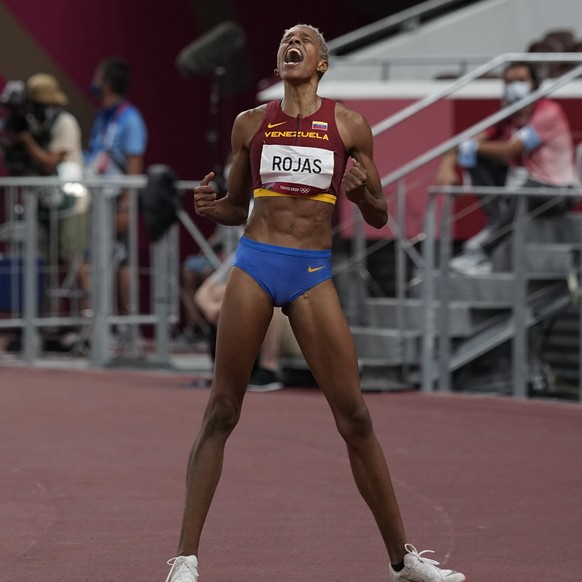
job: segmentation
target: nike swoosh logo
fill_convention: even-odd
[[[314,268],[310,266],[308,268],[308,272],[311,273],[318,271],[324,268],[324,266],[322,266]]]
[[[273,123],[275,124],[270,123],[267,125],[268,129],[274,128],[284,124],[288,122],[280,122],[278,123]]]

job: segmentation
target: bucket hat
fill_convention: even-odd
[[[26,89],[28,98],[32,101],[44,105],[57,105],[64,106],[68,104],[69,100],[63,91],[62,91],[56,78],[49,74],[40,73],[31,76],[26,83]]]

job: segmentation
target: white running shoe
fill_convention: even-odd
[[[465,241],[463,248],[465,251],[470,250],[480,249],[485,241],[489,238],[493,231],[493,228],[490,226],[485,226],[484,228],[472,237]]]
[[[460,274],[469,276],[487,274],[491,273],[493,269],[492,263],[488,255],[481,248],[476,248],[465,251],[452,259],[449,263],[449,268],[453,271]]]
[[[418,552],[415,547],[410,544],[404,545],[408,553],[404,557],[404,567],[401,571],[397,572],[390,566],[390,576],[392,582],[465,582],[466,578],[463,574],[451,570],[437,568],[439,562],[422,556],[422,555],[428,552],[435,553],[430,550],[426,550]]]
[[[172,567],[165,582],[197,582],[198,578],[198,559],[194,554],[189,556],[180,556],[170,559],[167,563],[172,566]]]

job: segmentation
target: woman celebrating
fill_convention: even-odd
[[[251,370],[272,316],[274,306],[282,306],[307,362],[332,411],[339,433],[345,441],[356,485],[373,514],[389,554],[389,573],[393,582],[464,582],[463,574],[437,568],[437,562],[423,558],[407,541],[387,465],[360,389],[358,363],[354,344],[331,277],[332,215],[337,198],[342,195],[358,206],[366,223],[380,229],[387,223],[387,208],[374,160],[371,128],[361,115],[317,94],[318,83],[328,67],[328,49],[321,33],[315,27],[299,24],[284,32],[277,54],[277,69],[284,83],[284,98],[238,114],[232,130],[232,164],[228,178],[228,194],[219,200],[211,184],[214,174],[209,172],[194,191],[196,213],[225,225],[247,224],[235,255],[220,313],[213,384],[201,428],[190,455],[187,476],[187,491],[178,556],[169,561],[172,567],[166,582],[196,582],[198,578],[198,547],[203,525],[221,473],[225,443],[238,421]],[[255,196],[252,213],[246,221],[251,195]]]

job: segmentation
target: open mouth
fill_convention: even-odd
[[[303,61],[303,55],[300,50],[292,46],[285,54],[285,64],[294,63],[298,63]]]

